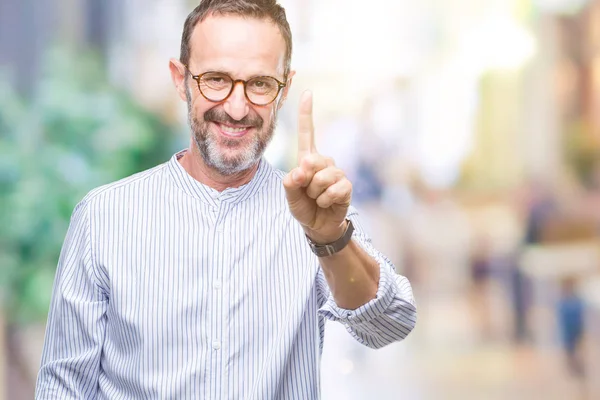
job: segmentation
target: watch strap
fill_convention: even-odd
[[[318,257],[330,256],[337,253],[346,247],[350,241],[352,237],[354,231],[354,227],[350,219],[346,219],[347,223],[347,227],[345,232],[340,238],[333,242],[326,244],[318,244],[314,242],[306,235],[311,249]]]

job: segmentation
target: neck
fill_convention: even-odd
[[[228,188],[236,188],[248,183],[254,176],[258,168],[258,163],[246,170],[233,175],[223,175],[208,166],[207,166],[195,145],[192,142],[185,154],[178,160],[183,167],[194,179],[220,192]]]

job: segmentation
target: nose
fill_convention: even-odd
[[[228,99],[224,102],[224,109],[227,114],[232,118],[237,121],[242,119],[247,116],[250,110],[250,106],[244,92],[244,84],[241,82],[236,82],[232,92]]]

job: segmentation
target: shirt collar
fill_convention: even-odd
[[[263,158],[259,161],[259,165],[257,170],[251,181],[237,188],[228,188],[224,191],[220,192],[198,181],[191,176],[178,161],[188,150],[185,149],[172,156],[168,163],[168,169],[175,185],[187,194],[200,200],[212,206],[218,206],[218,204],[223,202],[232,203],[237,203],[245,200],[251,197],[258,192],[273,170],[267,161]]]

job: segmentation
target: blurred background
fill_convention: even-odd
[[[413,283],[419,311],[418,324],[407,340],[375,352],[356,344],[340,325],[328,323],[322,367],[323,399],[599,399],[600,389],[600,0],[284,0],[296,44],[292,64],[298,73],[266,158],[286,171],[295,163],[297,101],[302,90],[314,90],[318,150],[335,158],[354,183],[354,200],[376,244]],[[171,86],[167,59],[178,56],[183,21],[197,0],[0,0],[0,400],[32,399],[55,268],[73,207],[90,189],[163,162],[188,144],[186,109]]]

